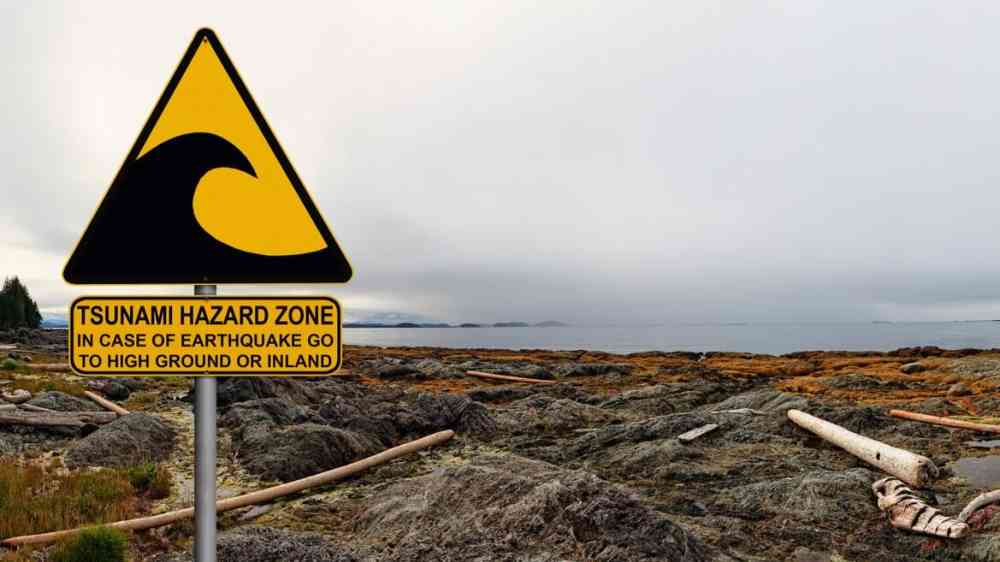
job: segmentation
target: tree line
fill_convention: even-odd
[[[40,326],[42,318],[36,303],[32,299],[28,290],[16,276],[4,280],[0,295],[0,329],[8,329],[24,327],[36,328]]]

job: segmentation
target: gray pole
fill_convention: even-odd
[[[214,377],[202,376],[195,380],[195,485],[195,520],[196,528],[194,550],[194,562],[216,562],[216,511],[217,421],[217,382]],[[215,285],[194,285],[195,296],[216,296],[217,290]]]

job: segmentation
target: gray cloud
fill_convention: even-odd
[[[60,307],[83,290],[60,283],[58,270],[114,174],[195,28],[213,24],[357,270],[348,287],[321,289],[341,296],[349,311],[403,310],[449,320],[564,319],[581,322],[992,318],[1000,315],[1000,263],[993,259],[1000,170],[998,120],[997,6],[947,6],[931,2],[644,3],[564,2],[471,3],[442,1],[429,4],[322,3],[258,9],[239,3],[180,6],[158,13],[127,3],[6,5],[0,42],[8,56],[0,96],[5,137],[0,143],[5,247],[2,272],[28,276],[45,306]]]

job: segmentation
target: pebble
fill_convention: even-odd
[[[958,396],[966,396],[972,394],[972,391],[965,384],[961,383],[956,383],[949,389],[947,395],[955,397]]]

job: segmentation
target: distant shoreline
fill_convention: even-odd
[[[490,324],[468,323],[455,324],[443,323],[422,323],[404,322],[392,324],[380,323],[352,322],[345,322],[342,327],[346,329],[357,328],[386,328],[390,329],[409,328],[464,328],[468,329],[485,328],[539,328],[562,327],[568,327],[571,325],[558,321],[544,321],[539,323],[516,322],[499,322]]]

